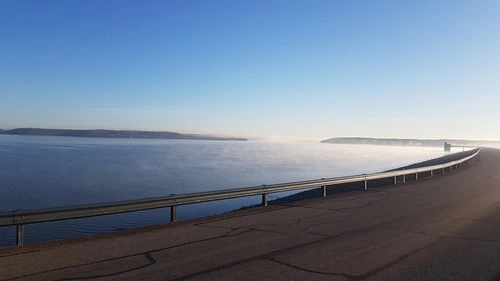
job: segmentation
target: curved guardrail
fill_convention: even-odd
[[[480,153],[481,149],[480,147],[477,152],[469,156],[456,161],[452,161],[448,163],[412,169],[398,170],[385,172],[315,180],[267,185],[220,190],[162,197],[107,203],[43,209],[31,210],[19,210],[10,212],[0,213],[0,227],[7,226],[17,226],[17,235],[16,244],[19,246],[24,244],[24,225],[29,224],[97,216],[139,211],[160,208],[171,207],[171,221],[176,221],[176,206],[236,198],[262,195],[262,205],[267,207],[267,194],[313,188],[323,188],[323,196],[326,197],[327,193],[327,187],[345,183],[364,182],[366,190],[368,187],[368,181],[373,180],[394,177],[394,183],[397,184],[397,177],[403,176],[404,183],[407,175],[415,175],[418,181],[418,173],[430,172],[432,177],[434,171],[441,170],[457,168]]]

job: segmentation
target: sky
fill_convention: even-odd
[[[344,136],[407,138],[454,138],[500,140],[500,1],[438,1],[328,0],[324,1],[194,0],[131,1],[127,0],[42,1],[0,0],[0,128],[31,127],[51,128],[156,130],[268,139],[272,140],[315,139]]]

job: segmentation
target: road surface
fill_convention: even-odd
[[[209,218],[153,228],[122,232],[89,238],[0,250],[0,280],[455,280],[500,280],[500,150],[483,149],[478,160],[450,173],[400,185],[336,195],[328,198],[304,201],[285,206],[262,207]]]

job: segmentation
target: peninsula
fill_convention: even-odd
[[[0,134],[11,135],[51,136],[79,137],[96,138],[125,138],[148,139],[172,139],[195,140],[210,140],[233,141],[248,141],[248,139],[244,138],[220,137],[216,136],[192,134],[183,134],[165,131],[148,131],[126,130],[106,130],[102,129],[90,130],[56,129],[32,128],[15,128],[17,129],[5,130],[0,129]]]

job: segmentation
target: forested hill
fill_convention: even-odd
[[[124,130],[103,130],[99,129],[95,130],[83,130],[61,129],[23,128],[15,128],[17,129],[5,130],[0,130],[0,134],[15,135],[51,136],[81,137],[98,138],[127,138],[150,139],[174,139],[197,140],[223,140],[244,141],[248,140],[244,138],[230,138],[213,136],[190,134],[182,134],[173,132],[159,131],[146,131]]]

